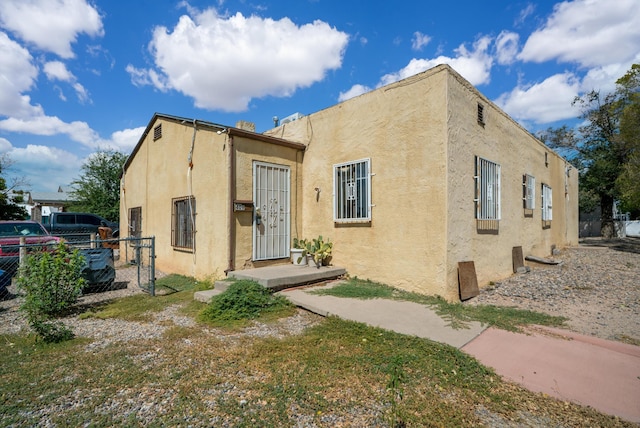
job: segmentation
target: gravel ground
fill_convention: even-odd
[[[579,246],[562,250],[554,258],[562,263],[558,265],[544,265],[527,261],[532,270],[528,273],[518,274],[481,290],[480,295],[466,302],[467,305],[488,304],[517,307],[570,318],[567,325],[573,331],[606,339],[640,343],[640,238],[609,241],[592,238],[581,242]],[[102,347],[110,340],[132,340],[161,335],[168,323],[141,324],[116,320],[78,319],[75,315],[64,320],[79,335],[98,339],[92,346]],[[17,332],[27,327],[23,315],[17,310],[22,299],[18,297],[0,302],[0,334]],[[271,328],[257,323],[242,334],[252,335],[279,335],[298,332],[315,317],[300,314],[289,319],[290,327],[278,324]],[[89,304],[144,292],[135,285],[123,289],[85,295],[80,300],[79,304]],[[177,314],[174,308],[168,308],[156,316],[160,320],[170,320],[177,325],[190,325],[193,321]],[[115,337],[105,337],[105,332],[109,332]],[[104,323],[113,323],[110,329]],[[9,290],[16,293],[12,285]]]
[[[568,328],[579,333],[639,344],[640,340],[640,238],[613,242],[594,240],[584,242],[579,247],[562,250],[555,258],[563,263],[559,265],[533,265],[529,273],[515,275],[481,291],[480,295],[464,303],[468,305],[487,304],[512,306],[569,317]],[[66,318],[64,322],[71,326],[76,335],[93,338],[86,348],[87,352],[99,352],[111,343],[135,341],[160,337],[165,330],[172,325],[195,326],[193,319],[180,314],[176,306],[170,306],[155,315],[152,323],[129,322],[116,319],[103,320],[91,318],[81,320],[76,316]],[[225,341],[241,344],[244,337],[282,337],[301,333],[306,328],[320,322],[322,317],[300,310],[293,316],[268,325],[257,322],[240,332],[224,334],[214,329],[207,331]],[[24,318],[18,309],[22,299],[18,297],[0,302],[0,333],[15,333],[27,328]],[[478,413],[488,426],[501,427],[528,426],[547,426],[549,421],[533,414],[522,414],[519,422],[510,422],[490,412]],[[143,292],[138,287],[130,287],[124,289],[86,295],[81,298],[80,304],[89,304]],[[362,408],[362,415],[355,415],[348,425],[367,426],[364,420],[370,420],[372,408]],[[53,407],[37,410],[44,413],[41,426],[47,426],[47,416],[63,410]],[[301,413],[294,426],[315,426]],[[334,415],[325,415],[322,422],[328,425],[341,425]],[[166,396],[169,401],[174,391],[145,391],[154,396]],[[148,411],[148,419],[153,420],[153,409],[131,409],[144,417]],[[148,353],[137,358],[158,359],[158,350],[150,349]],[[120,412],[124,404],[115,397],[113,403],[105,403],[105,407],[118,406]],[[145,405],[143,400],[137,400],[138,405]],[[295,419],[297,414],[296,409],[291,409]],[[62,399],[65,407],[68,400]],[[9,291],[16,293],[12,286]]]
[[[558,265],[546,265],[530,262],[531,269],[529,273],[518,274],[480,291],[480,295],[466,302],[470,305],[489,304],[500,306],[512,306],[569,318],[567,325],[570,330],[587,335],[608,339],[640,344],[640,238],[630,238],[609,241],[595,238],[582,240],[579,246],[562,250],[553,259],[562,263]]]

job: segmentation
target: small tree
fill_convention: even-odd
[[[25,300],[20,309],[26,313],[28,323],[35,333],[47,343],[64,341],[73,337],[73,332],[60,321],[54,321],[53,319],[67,314],[78,299],[86,282],[81,275],[86,260],[77,249],[72,249],[61,242],[53,252],[47,251],[41,251],[27,256],[23,265],[20,269],[17,284],[18,289],[25,293]]]
[[[123,166],[127,158],[126,154],[111,150],[101,150],[89,156],[82,168],[83,174],[73,182],[72,198],[76,201],[70,208],[71,211],[84,211],[100,215],[110,221],[119,221],[120,187],[120,177]]]

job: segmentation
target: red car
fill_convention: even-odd
[[[6,285],[10,284],[11,279],[17,271],[19,264],[20,238],[24,237],[27,245],[37,247],[41,245],[56,246],[62,239],[51,235],[40,223],[33,221],[0,221],[0,270],[4,271],[0,276],[0,295]]]

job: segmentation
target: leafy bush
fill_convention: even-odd
[[[72,338],[74,333],[61,322],[55,322],[51,319],[67,314],[82,293],[85,282],[81,273],[84,263],[84,258],[78,250],[72,250],[62,242],[52,252],[44,251],[28,255],[19,271],[17,282],[17,288],[25,293],[25,300],[20,309],[25,312],[30,326],[45,342],[58,342]]]
[[[243,320],[255,319],[265,314],[276,312],[282,309],[290,308],[292,306],[286,298],[272,295],[268,289],[253,281],[243,280],[239,280],[230,285],[226,291],[212,298],[208,306],[202,312],[200,317],[204,320],[214,322],[236,321]]]

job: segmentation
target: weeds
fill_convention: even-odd
[[[389,365],[387,371],[389,378],[386,389],[389,396],[390,406],[389,425],[393,428],[401,428],[406,426],[401,416],[400,407],[399,408],[400,402],[404,397],[404,387],[403,385],[406,380],[406,373],[404,372],[402,359],[398,357],[394,357],[392,361]]]
[[[633,426],[618,419],[600,414],[594,410],[526,391],[513,384],[504,382],[492,371],[456,348],[331,317],[324,319],[313,317],[313,325],[299,334],[278,338],[239,333],[230,335],[207,328],[171,326],[158,338],[126,340],[87,351],[87,339],[77,339],[57,344],[47,344],[28,335],[1,335],[0,343],[0,426],[79,426],[309,426],[394,426],[439,426],[446,427],[494,425],[517,426]],[[187,306],[194,296],[186,290],[171,295],[139,300],[124,299],[104,305],[101,310],[109,311],[113,307],[145,305],[141,310],[157,310],[148,301]]]
[[[247,321],[269,314],[276,314],[281,313],[285,315],[291,314],[293,306],[287,299],[281,296],[275,296],[265,287],[253,281],[240,280],[232,283],[226,291],[212,298],[209,304],[200,314],[199,320],[218,326],[233,326],[242,325]]]
[[[345,282],[330,288],[310,292],[316,294],[365,299],[380,298],[409,301],[429,306],[453,328],[465,328],[468,321],[476,321],[510,331],[518,331],[521,326],[533,324],[552,326],[562,326],[568,318],[557,316],[552,316],[536,312],[508,307],[499,307],[491,305],[481,305],[473,306],[449,302],[438,296],[428,296],[396,289],[386,285],[367,280],[353,278]]]

